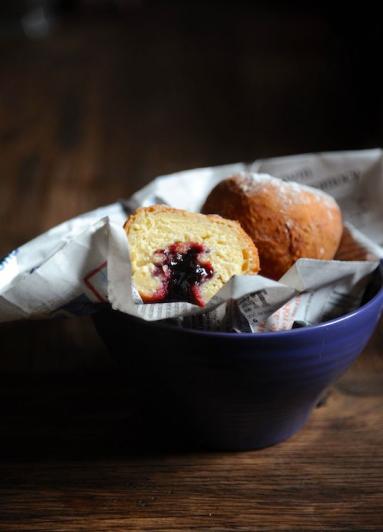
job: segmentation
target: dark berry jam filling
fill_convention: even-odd
[[[205,305],[200,289],[201,285],[213,276],[214,272],[213,268],[210,262],[202,256],[210,251],[202,244],[191,242],[177,242],[165,249],[157,250],[154,254],[153,262],[155,266],[154,275],[161,280],[162,285],[151,298],[151,302],[174,302],[186,301],[201,306]]]

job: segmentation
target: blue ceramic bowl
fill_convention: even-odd
[[[380,268],[362,306],[354,312],[319,325],[282,332],[253,334],[217,333],[181,329],[159,322],[149,323],[109,309],[94,316],[96,328],[114,355],[126,370],[127,385],[134,391],[137,404],[146,405],[147,423],[156,420],[157,432],[168,432],[174,436],[180,435],[191,444],[218,450],[241,450],[261,448],[285,440],[301,428],[324,392],[350,365],[362,351],[374,331],[383,309],[383,276]]]

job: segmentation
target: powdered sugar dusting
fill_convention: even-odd
[[[254,194],[266,191],[270,191],[271,187],[283,206],[310,204],[314,201],[321,202],[325,202],[329,207],[334,208],[336,204],[335,200],[328,194],[316,188],[291,181],[288,182],[278,178],[273,177],[267,174],[259,174],[242,172],[235,176],[238,185],[243,192],[247,194]],[[301,193],[308,192],[310,196]]]

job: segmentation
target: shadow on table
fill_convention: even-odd
[[[40,376],[25,375],[0,376],[0,413],[1,425],[0,452],[3,461],[11,459],[17,461],[44,459],[61,460],[111,458],[124,455],[129,456],[173,452],[185,452],[203,448],[196,440],[192,442],[175,404],[168,404],[172,415],[164,415],[151,404],[136,405],[133,395],[135,390],[127,390],[124,377],[119,372],[109,372],[102,375],[48,375]]]

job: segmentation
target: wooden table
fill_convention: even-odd
[[[208,9],[202,13],[158,10],[126,11],[123,18],[69,19],[60,23],[45,40],[27,41],[11,34],[0,35],[0,256],[44,230],[76,214],[125,197],[158,174],[194,167],[292,152],[362,147],[381,143],[381,120],[371,113],[354,124],[348,116],[348,105],[363,96],[361,83],[342,100],[340,80],[348,66],[340,62],[340,73],[330,44],[337,41],[325,19],[307,14],[275,21],[272,44],[267,40],[268,16],[256,17],[253,11],[241,15],[225,7],[218,14]],[[87,530],[383,530],[383,329],[382,324],[361,358],[331,391],[325,403],[317,408],[304,429],[284,444],[252,453],[209,453],[173,448],[154,438],[129,397],[123,374],[117,370],[87,317],[76,320],[6,324],[0,327],[0,531]],[[344,121],[334,125],[326,113],[337,110]],[[314,59],[318,77],[307,79],[307,70]],[[335,91],[317,96],[332,78]],[[304,98],[295,93],[306,78]],[[197,18],[204,21],[197,28],[191,23]],[[360,127],[369,117],[371,128]]]

